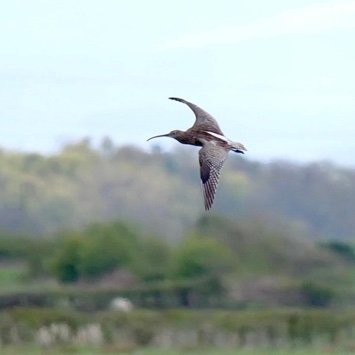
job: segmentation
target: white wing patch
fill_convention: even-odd
[[[230,142],[229,139],[228,139],[224,136],[216,133],[214,132],[206,131],[206,133],[207,133],[226,142],[228,143]]]

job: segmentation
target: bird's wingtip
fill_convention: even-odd
[[[169,97],[170,100],[176,100],[174,101],[184,102],[185,100],[181,98],[175,97]]]

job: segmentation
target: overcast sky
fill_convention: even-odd
[[[13,0],[2,2],[0,16],[0,146],[10,149],[47,152],[58,150],[65,142],[89,136],[96,141],[108,135],[118,144],[131,143],[148,148],[157,143],[167,149],[178,144],[164,139],[147,143],[146,138],[175,129],[186,129],[193,124],[193,115],[181,104],[166,99],[170,96],[179,96],[198,104],[217,118],[226,136],[246,144],[251,159],[268,159],[289,158],[300,161],[328,159],[340,164],[355,165],[355,0],[314,1],[310,0],[172,1],[162,0],[139,1],[115,0]]]

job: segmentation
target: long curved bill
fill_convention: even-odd
[[[162,137],[169,137],[169,134],[162,134],[164,135],[160,135],[154,136],[146,140],[148,141],[155,138]]]

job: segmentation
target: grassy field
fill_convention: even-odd
[[[25,278],[27,270],[27,266],[23,263],[17,262],[8,263],[2,262],[0,265],[0,290],[15,289],[22,286],[25,282]]]
[[[46,348],[30,347],[11,346],[9,347],[0,347],[0,351],[2,355],[54,355],[68,354],[91,355],[99,355],[116,354],[123,355],[127,354],[134,355],[213,355],[322,355],[326,354],[343,355],[349,355],[354,354],[354,351],[346,350],[338,350],[327,347],[317,349],[313,348],[279,349],[259,349],[255,348],[245,349],[209,349],[205,348],[197,350],[182,350],[168,349],[146,348],[130,351],[113,347],[93,348],[78,347]]]

